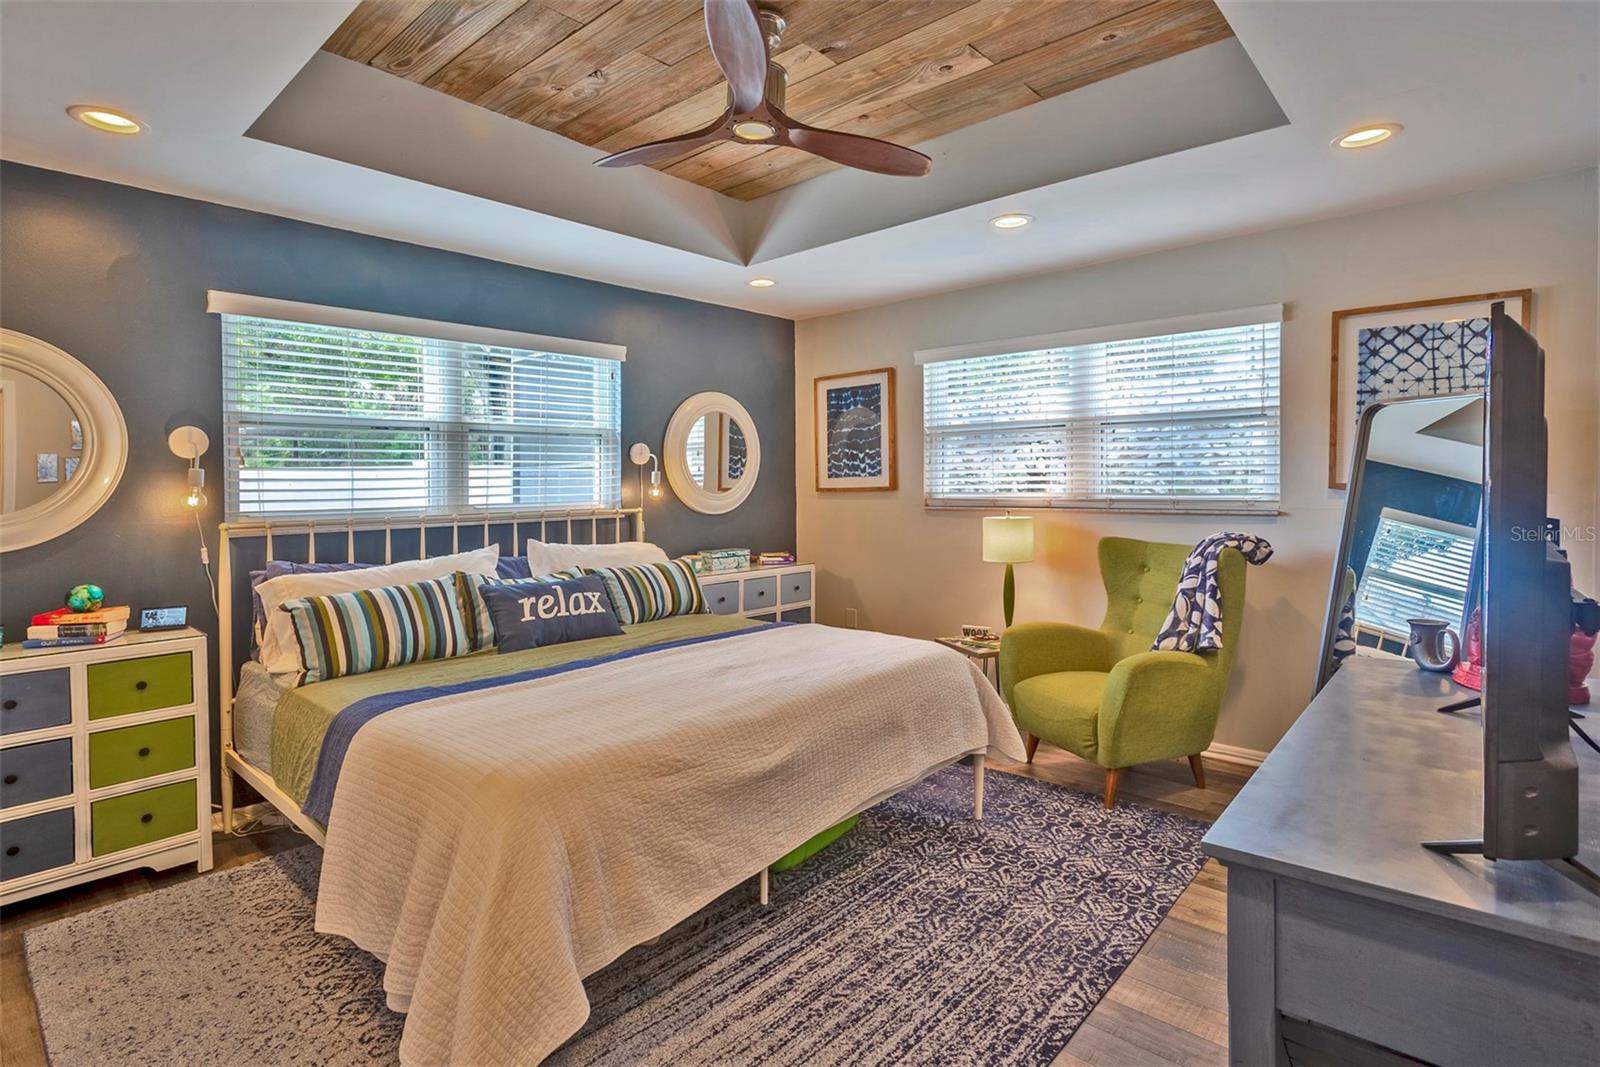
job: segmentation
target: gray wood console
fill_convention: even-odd
[[[1303,1020],[1430,1063],[1453,1065],[1588,1064],[1600,1063],[1600,895],[1569,865],[1437,855],[1419,847],[1423,839],[1474,838],[1481,829],[1482,720],[1477,712],[1439,715],[1437,706],[1472,695],[1442,675],[1420,672],[1409,661],[1351,659],[1319,694],[1205,837],[1204,850],[1228,866],[1228,975],[1230,1061],[1253,1067],[1301,1062],[1284,1037],[1284,1019]],[[1600,755],[1577,745],[1582,778],[1581,863],[1600,871]],[[1600,733],[1600,713],[1589,717],[1591,736]]]

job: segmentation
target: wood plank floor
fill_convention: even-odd
[[[1226,1064],[1226,1012],[1224,911],[1225,871],[1210,860],[1051,1067]],[[8,1067],[44,1067],[46,1061],[21,940],[26,929],[196,877],[191,867],[167,872],[133,872],[0,909],[0,1063]],[[1186,763],[1176,761],[1132,769],[1124,777],[1118,799],[1212,821],[1242,787],[1250,769],[1208,760],[1206,790],[1194,788]],[[995,768],[1099,793],[1102,779],[1100,768],[1042,744],[1032,765],[996,763]],[[288,829],[246,837],[215,837],[216,868],[239,866],[302,844],[307,839]]]

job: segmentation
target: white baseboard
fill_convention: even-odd
[[[1268,753],[1221,743],[1213,742],[1202,755],[1219,760],[1259,768]]]

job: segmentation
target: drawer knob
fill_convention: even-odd
[[[0,706],[5,710],[13,710],[19,705],[16,699],[6,699]]]
[[[5,848],[5,854],[8,856],[17,856],[20,852],[20,846],[14,845]]]
[[[17,783],[17,775],[13,774],[6,774],[3,779],[3,784],[10,785]]]
[[[142,758],[150,756],[150,748],[146,746],[147,747],[141,747],[138,751],[138,756]]]
[[[767,594],[765,589],[757,590],[757,597],[763,597]]]
[[[147,689],[148,685],[147,681],[141,680],[135,683],[135,689],[142,691]]]
[[[141,823],[149,824],[153,819],[153,814],[149,813],[144,813],[140,818]]]

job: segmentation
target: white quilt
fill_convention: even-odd
[[[421,703],[383,714],[359,730],[345,758],[329,822],[316,918],[317,930],[342,935],[386,961],[384,985],[391,1007],[408,1013],[400,1050],[402,1064],[536,1064],[580,1028],[590,1011],[581,980],[633,946],[660,934],[826,827],[967,753],[1023,758],[1021,740],[1002,701],[979,671],[958,653],[926,641],[811,625],[765,629],[508,686]]]

